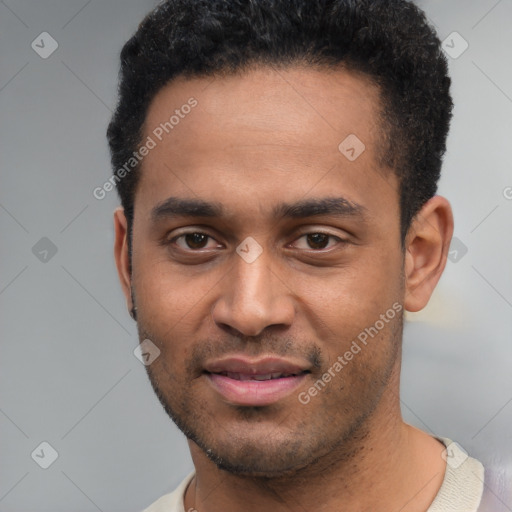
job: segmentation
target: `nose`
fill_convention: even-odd
[[[295,313],[293,293],[282,277],[278,276],[271,268],[269,258],[263,252],[255,261],[248,263],[234,253],[232,266],[219,285],[220,289],[220,295],[212,309],[213,319],[218,326],[233,329],[246,336],[258,336],[267,328],[271,326],[289,327],[292,323]]]

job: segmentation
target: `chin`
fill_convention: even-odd
[[[311,453],[304,453],[304,443],[297,440],[285,440],[272,446],[265,442],[265,439],[241,440],[234,436],[230,439],[219,442],[205,442],[201,439],[195,438],[190,438],[218,468],[234,475],[257,478],[278,478],[296,475],[303,469],[315,462],[316,456]]]
[[[308,464],[299,465],[296,460],[292,465],[276,464],[275,460],[266,464],[261,460],[257,462],[251,461],[241,460],[237,458],[228,458],[219,456],[210,451],[205,453],[211,461],[215,463],[218,468],[234,475],[246,477],[269,479],[283,478],[297,475],[302,469],[308,466]]]

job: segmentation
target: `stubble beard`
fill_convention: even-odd
[[[332,411],[336,403],[323,402],[325,406],[310,420],[304,420],[301,416],[307,406],[297,404],[297,409],[287,416],[296,418],[286,435],[273,442],[268,434],[254,435],[256,425],[263,418],[268,418],[273,406],[261,407],[232,407],[239,426],[235,432],[229,432],[214,415],[208,413],[208,404],[193,395],[190,383],[179,382],[163,361],[145,367],[150,383],[164,410],[186,437],[198,446],[217,467],[236,475],[256,478],[288,481],[316,473],[320,474],[334,464],[348,464],[356,458],[370,432],[369,422],[389,381],[399,355],[403,325],[403,315],[397,315],[388,342],[392,349],[379,369],[378,375],[372,375],[367,390],[345,403],[338,422]],[[148,338],[162,348],[173,340],[159,340],[149,334],[139,319],[138,326],[140,340]],[[250,427],[251,436],[244,435],[244,426]]]

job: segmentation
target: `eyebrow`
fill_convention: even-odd
[[[359,204],[342,197],[335,197],[333,198],[309,199],[290,204],[286,203],[281,203],[275,207],[273,213],[276,218],[303,218],[317,216],[356,217],[366,221],[367,215],[366,216],[367,208]]]
[[[291,218],[304,218],[318,216],[349,217],[354,217],[366,222],[368,208],[342,197],[333,197],[331,198],[307,199],[292,203],[280,203],[273,208],[273,216],[278,219]],[[152,209],[151,218],[155,223],[164,218],[183,217],[200,217],[215,218],[222,217],[224,212],[223,204],[216,202],[209,202],[199,199],[170,197]]]

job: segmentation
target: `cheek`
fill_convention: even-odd
[[[379,258],[372,258],[369,254],[356,259],[350,264],[327,277],[302,276],[295,280],[294,290],[302,303],[305,312],[311,322],[317,322],[319,329],[323,324],[327,336],[339,335],[345,339],[350,335],[357,335],[358,331],[372,324],[396,302],[401,300],[399,280],[400,270],[397,260],[390,256]]]
[[[200,279],[191,272],[192,267],[181,268],[172,262],[163,247],[155,247],[155,242],[149,240],[134,249],[134,276],[133,280],[137,297],[140,303],[139,308],[146,310],[147,316],[154,315],[155,320],[171,323],[186,315],[200,300],[211,287],[204,279]]]
[[[203,333],[204,326],[210,319],[210,311],[212,296],[218,283],[222,276],[217,271],[200,273],[195,275],[173,268],[169,261],[152,259],[144,261],[140,258],[133,281],[138,311],[138,320],[142,327],[145,327],[149,335],[160,341],[162,345],[161,350],[169,353],[169,361],[187,356],[187,347]]]

